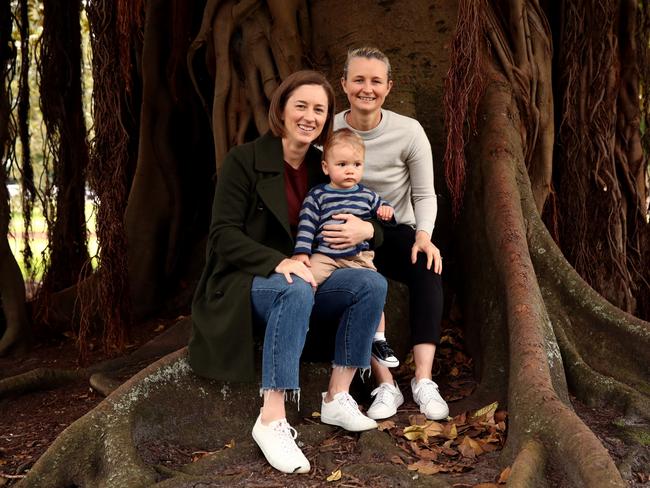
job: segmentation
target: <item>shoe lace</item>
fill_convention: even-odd
[[[386,341],[379,341],[376,343],[376,347],[382,357],[389,357],[394,356],[394,352],[393,351]]]
[[[358,405],[352,396],[347,393],[346,394],[338,396],[338,400],[341,405],[352,414],[356,416],[364,416],[359,409]]]
[[[422,381],[417,390],[418,396],[421,403],[425,405],[433,400],[438,401],[439,394],[437,384],[431,380]]]
[[[389,390],[388,385],[382,384],[376,388],[371,392],[371,396],[376,398],[375,403],[389,404],[391,402],[391,398],[394,394]]]
[[[274,431],[278,434],[278,438],[281,444],[282,449],[286,451],[295,451],[300,450],[294,440],[297,438],[297,430],[290,426],[286,420],[283,420],[276,423],[273,427]]]

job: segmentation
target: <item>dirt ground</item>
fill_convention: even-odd
[[[102,401],[103,397],[91,388],[84,379],[56,389],[32,392],[0,400],[0,486],[11,486],[21,479],[62,430]],[[253,448],[251,457],[228,465],[226,470],[234,475],[246,474],[244,486],[316,486],[335,485],[349,487],[382,486],[396,486],[393,482],[378,475],[357,476],[344,470],[347,465],[358,463],[360,437],[338,430],[319,446],[310,446],[305,450],[308,457],[314,460],[311,474],[299,479],[278,473],[266,464],[260,452]],[[502,443],[495,442],[493,450],[475,458],[462,456],[439,456],[436,461],[447,474],[427,474],[408,470],[408,465],[418,461],[428,462],[432,451],[444,452],[442,445],[421,451],[404,437],[404,429],[419,412],[408,394],[408,364],[396,375],[407,400],[392,420],[396,426],[387,429],[395,446],[405,454],[402,458],[411,460],[404,462],[394,457],[393,462],[415,479],[424,477],[443,478],[455,488],[506,486],[497,482],[504,471],[498,458]],[[574,400],[574,406],[581,417],[596,433],[617,463],[621,465],[631,487],[650,486],[648,481],[650,452],[646,449],[634,452],[630,450],[615,423],[620,416],[617,412],[587,407]],[[453,404],[470,393],[475,385],[471,375],[471,361],[462,350],[462,332],[452,327],[445,332],[446,341],[439,349],[435,380],[440,384],[442,393],[449,401],[452,414],[456,414]],[[41,341],[28,354],[18,358],[0,358],[0,379],[41,367],[58,368],[77,368],[77,353],[72,339],[61,336]],[[145,461],[172,469],[200,460],[206,453],[195,447],[152,442],[140,448]],[[171,321],[152,321],[141,328],[129,345],[129,350],[133,350],[169,326]],[[570,487],[560,473],[549,472],[553,487]],[[342,470],[343,476],[338,482],[327,482],[332,464]],[[91,362],[102,361],[106,357],[97,349],[91,356]],[[303,427],[319,423],[317,418],[304,418]],[[465,426],[455,417],[460,429],[470,429],[470,425]],[[500,409],[497,415],[507,419],[507,412]],[[475,438],[480,441],[481,434],[477,433]]]

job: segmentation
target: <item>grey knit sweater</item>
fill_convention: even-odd
[[[431,235],[434,227],[437,211],[437,204],[434,186],[432,153],[429,141],[421,125],[416,120],[382,108],[382,117],[378,126],[368,131],[360,131],[350,127],[345,118],[345,112],[338,113],[334,120],[334,129],[347,127],[360,135],[365,143],[365,165],[362,183],[379,194],[383,199],[391,203],[395,210],[395,218],[398,224],[406,224]]]

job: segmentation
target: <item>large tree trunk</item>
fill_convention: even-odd
[[[550,107],[547,25],[537,2],[512,0],[509,21],[501,25],[485,2],[476,3],[480,17],[490,17],[492,45],[501,50],[494,60],[484,51],[486,85],[477,118],[479,125],[468,146],[468,180],[464,208],[456,229],[455,264],[446,269],[462,274],[462,299],[468,339],[481,381],[474,398],[481,402],[504,401],[509,413],[509,433],[501,463],[512,466],[511,487],[540,486],[551,464],[573,486],[626,486],[607,451],[572,409],[568,389],[587,405],[613,405],[629,416],[647,421],[650,414],[649,359],[650,325],[619,310],[595,293],[565,260],[540,218],[540,209],[549,194],[549,170],[553,128]],[[193,102],[176,100],[170,81],[163,75],[170,51],[171,4],[166,0],[150,0],[147,5],[143,67],[144,93],[139,160],[128,207],[129,258],[132,292],[143,313],[160,307],[192,246],[183,232],[191,222],[205,226],[211,183],[193,178],[215,171],[203,147],[194,147],[191,141],[232,142],[260,127],[259,114],[266,102],[260,95],[296,57],[295,31],[305,33],[302,2],[290,3],[295,15],[283,16],[291,25],[260,29],[279,19],[275,2],[259,3],[247,18],[234,7],[248,7],[250,2],[207,1],[202,28],[189,60],[195,84],[211,117],[212,127],[200,122]],[[174,472],[143,460],[143,446],[153,438],[209,448],[234,438],[252,462],[263,462],[248,439],[257,387],[224,384],[198,379],[190,372],[182,349],[137,374],[85,417],[68,428],[34,466],[20,486],[147,486],[161,481],[160,486],[177,487],[226,481],[214,471],[228,465],[228,454],[222,452]],[[450,44],[457,3],[317,1],[310,2],[313,58],[336,85],[347,46],[373,43],[385,48],[393,62],[397,82],[388,107],[421,120],[431,138],[435,161],[443,160],[442,88],[449,57],[443,46]],[[325,383],[322,366],[307,365],[303,399],[309,411],[318,406],[318,388]],[[223,67],[218,54],[232,42],[236,53],[248,37],[262,41],[258,54]],[[450,206],[443,183],[442,164],[436,164],[436,186],[441,193],[437,237],[451,236]],[[408,330],[395,314],[388,324],[389,331]],[[386,441],[386,434],[362,434],[359,445],[369,445],[370,435]],[[306,443],[312,446],[324,435],[314,427]],[[233,33],[233,39],[219,39],[218,25]],[[235,23],[224,26],[218,8],[229,8],[227,19]],[[204,71],[197,55],[204,46],[208,66]],[[500,37],[498,24],[512,31],[512,38]],[[286,38],[287,53],[273,43]],[[197,123],[202,137],[189,137]],[[236,405],[243,417],[228,416]],[[511,38],[519,49],[507,50]],[[209,73],[215,81],[213,86],[204,78]],[[217,109],[205,100],[219,101]],[[249,105],[240,103],[245,92]],[[454,480],[443,477],[441,486]]]
[[[189,39],[187,34],[180,38],[184,45],[174,47],[171,33],[173,20],[170,16],[172,2],[168,0],[146,1],[145,34],[142,64],[143,94],[138,162],[125,215],[128,247],[128,263],[131,297],[136,317],[142,317],[160,310],[161,306],[189,287],[182,279],[195,278],[202,262],[204,250],[200,236],[209,219],[210,200],[213,188],[212,181],[213,155],[206,116],[202,111],[190,87],[185,64],[174,66],[175,79],[168,79],[166,68],[175,49],[187,50]],[[196,19],[183,17],[189,25],[181,26],[191,31]],[[189,301],[185,291],[185,305]]]
[[[29,321],[25,306],[25,286],[21,271],[12,253],[8,239],[8,233],[10,217],[9,195],[7,187],[7,179],[9,168],[9,157],[14,154],[13,147],[12,133],[16,130],[11,121],[10,86],[10,72],[15,65],[16,57],[15,45],[11,39],[11,11],[9,3],[5,2],[0,7],[0,335],[0,356],[12,349],[24,348],[29,339]]]

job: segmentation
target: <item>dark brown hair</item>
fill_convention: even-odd
[[[343,144],[345,143],[357,148],[361,149],[365,155],[365,145],[363,139],[355,132],[348,128],[342,128],[333,132],[331,136],[325,141],[323,149],[323,157],[327,162],[328,154],[332,147],[338,144]]]
[[[270,129],[275,136],[284,137],[284,126],[283,115],[287,100],[296,89],[304,85],[315,85],[322,86],[328,98],[327,115],[321,134],[314,142],[321,145],[331,136],[333,124],[333,118],[335,114],[335,99],[333,90],[330,84],[325,77],[321,73],[310,70],[301,70],[293,73],[286,78],[274,92],[272,96],[268,116],[268,120]]]

